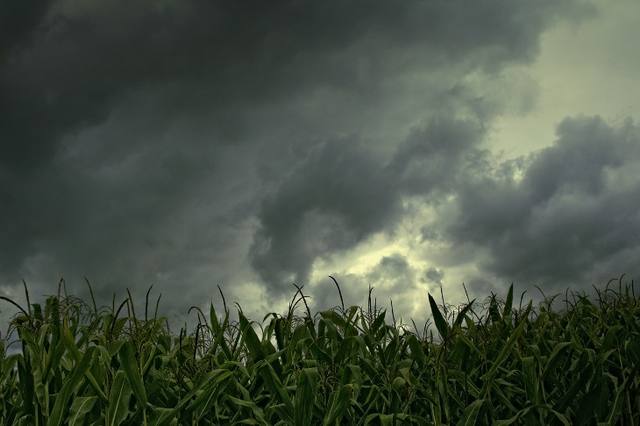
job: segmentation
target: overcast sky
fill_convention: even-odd
[[[335,306],[339,300],[328,275],[338,278],[348,303],[361,303],[371,284],[381,305],[393,297],[395,311],[406,318],[427,316],[426,293],[444,291],[452,303],[463,299],[462,281],[474,297],[503,291],[513,281],[521,291],[536,285],[553,293],[567,287],[585,289],[624,273],[637,278],[640,255],[640,57],[640,3],[636,0],[450,0],[271,0],[106,0],[11,0],[0,2],[0,293],[22,300],[20,282],[25,278],[35,298],[54,293],[62,275],[70,291],[83,295],[83,276],[90,278],[102,303],[130,288],[141,299],[149,285],[162,292],[164,313],[181,317],[190,305],[218,304],[216,284],[254,316],[283,308],[293,293],[292,283],[304,284],[316,307]]]

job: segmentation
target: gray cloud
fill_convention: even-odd
[[[458,193],[458,214],[450,220],[447,230],[449,238],[458,244],[472,244],[489,251],[490,259],[483,267],[488,272],[511,280],[562,288],[571,283],[586,286],[606,280],[622,272],[635,273],[637,256],[640,252],[640,217],[637,213],[637,205],[640,199],[640,184],[634,176],[640,168],[640,133],[638,127],[629,121],[620,128],[610,127],[600,117],[567,118],[558,126],[555,144],[532,156],[526,163],[521,181],[508,175],[485,177],[466,184]]]
[[[36,8],[14,7],[5,19],[18,24],[6,26],[6,40],[31,38],[34,42],[12,54],[12,60],[3,66],[0,75],[0,114],[4,117],[0,130],[5,141],[1,153],[3,167],[21,169],[37,167],[57,152],[60,137],[70,131],[104,121],[116,103],[133,91],[145,88],[174,91],[168,101],[181,107],[173,109],[172,114],[187,113],[193,108],[218,106],[219,114],[229,107],[247,102],[272,101],[318,85],[330,85],[345,90],[371,91],[389,73],[411,65],[442,66],[456,62],[471,63],[473,67],[499,68],[504,62],[530,60],[536,52],[539,33],[555,17],[570,7],[574,13],[577,5],[572,1],[515,2],[489,1],[475,8],[459,2],[451,3],[412,1],[395,4],[384,1],[312,2],[291,3],[286,1],[265,2],[198,1],[153,3],[149,1],[132,4],[115,1],[86,6],[60,0],[55,5],[43,32],[28,33],[42,17],[48,5],[44,2]]]
[[[259,216],[261,227],[255,237],[251,251],[252,263],[264,280],[275,288],[287,288],[291,280],[306,280],[313,260],[320,256],[351,247],[372,233],[383,229],[398,213],[400,199],[395,176],[383,167],[362,148],[357,140],[345,139],[322,144],[314,149],[307,159],[295,172],[290,175],[273,196],[266,199],[260,210]]]
[[[292,279],[306,280],[315,259],[353,247],[377,232],[392,232],[394,223],[402,214],[401,197],[436,198],[459,187],[462,179],[485,168],[486,153],[478,147],[492,118],[501,111],[501,100],[485,96],[462,80],[469,75],[496,75],[507,65],[532,61],[537,52],[540,34],[557,20],[584,14],[589,8],[574,0],[514,1],[488,0],[479,4],[413,0],[397,3],[382,1],[164,1],[86,3],[60,0],[0,10],[0,217],[0,277],[10,284],[25,276],[44,290],[61,274],[74,277],[90,275],[105,298],[113,291],[160,281],[173,296],[172,305],[203,299],[214,283],[255,280],[250,264],[273,294],[279,295]]]
[[[371,155],[359,141],[351,139],[338,140],[318,145],[294,173],[289,175],[272,196],[266,198],[259,211],[260,226],[251,249],[252,264],[264,281],[274,289],[287,289],[291,281],[306,281],[314,260],[320,257],[351,248],[376,232],[391,231],[401,211],[401,197],[418,194],[427,198],[449,193],[460,176],[474,168],[474,160],[480,155],[476,147],[482,134],[474,121],[449,118],[438,118],[412,132],[398,147],[395,153],[387,164]]]
[[[408,194],[429,194],[433,192],[449,192],[456,187],[456,179],[462,175],[472,172],[478,166],[477,162],[482,160],[483,154],[478,145],[482,140],[484,133],[482,122],[469,119],[465,120],[448,117],[438,117],[422,128],[414,130],[410,135],[398,148],[389,166],[397,177],[400,187]]]
[[[18,49],[24,48],[30,42],[32,38],[40,29],[40,25],[45,17],[53,1],[51,0],[38,0],[29,2],[25,2],[17,0],[9,0],[0,4],[0,65],[7,60],[11,53]]]
[[[428,268],[425,274],[426,281],[437,284],[442,284],[444,277],[444,271],[441,270],[435,267],[432,267]]]

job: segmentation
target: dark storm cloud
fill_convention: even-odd
[[[459,244],[472,244],[489,250],[490,260],[483,267],[489,272],[510,280],[517,280],[563,288],[570,283],[588,286],[596,282],[602,282],[623,272],[636,273],[638,256],[640,252],[640,218],[637,207],[640,200],[640,182],[636,179],[640,166],[640,129],[630,121],[620,128],[609,127],[601,118],[567,118],[559,125],[554,145],[541,151],[524,162],[522,180],[514,179],[509,174],[498,177],[485,176],[465,185],[458,193],[459,200],[458,215],[450,221],[447,235]]]
[[[265,282],[275,290],[287,290],[291,281],[306,281],[313,261],[317,258],[353,247],[374,233],[390,229],[401,212],[401,197],[406,195],[435,196],[450,192],[459,176],[473,169],[474,159],[481,155],[475,147],[482,135],[476,121],[441,117],[434,119],[426,125],[413,131],[398,147],[392,159],[386,164],[371,155],[362,142],[350,138],[318,145],[296,171],[289,175],[272,196],[266,198],[259,212],[260,228],[255,237],[251,252],[252,264]]]
[[[126,1],[80,2],[60,0],[51,2],[2,2],[0,33],[0,276],[11,283],[26,275],[48,281],[54,274],[88,274],[107,292],[155,280],[144,271],[161,272],[177,285],[174,294],[186,299],[190,290],[202,295],[213,267],[222,270],[216,277],[250,280],[244,267],[247,252],[259,275],[278,293],[286,277],[305,279],[315,258],[351,247],[374,233],[389,229],[398,216],[401,195],[432,195],[451,188],[462,164],[469,168],[483,157],[473,146],[481,139],[483,122],[491,119],[494,108],[479,109],[453,91],[459,79],[474,71],[492,73],[507,64],[530,61],[536,55],[540,33],[555,20],[586,9],[573,0],[453,2],[412,0],[400,2],[358,0],[304,1]],[[398,137],[385,142],[392,159],[370,152],[368,141],[356,135],[386,114],[366,116],[372,107],[382,111],[398,80],[407,81],[424,74],[431,75],[429,96],[437,92],[428,111],[411,111],[413,123],[423,118],[428,123],[405,138],[406,129],[390,128]],[[456,98],[444,115],[466,108],[477,112],[471,119],[432,119],[432,112]],[[336,112],[320,120],[306,101],[326,91],[326,109]],[[254,237],[242,222],[253,216],[260,222]]]
[[[389,166],[398,180],[401,188],[409,194],[428,194],[434,191],[443,192],[450,192],[456,185],[456,180],[462,173],[470,173],[476,161],[482,159],[482,152],[477,148],[484,134],[482,123],[475,120],[454,119],[450,117],[439,117],[433,119],[428,126],[414,130],[410,135],[398,148]]]
[[[354,138],[334,141],[317,146],[295,172],[290,175],[273,196],[265,199],[259,214],[261,227],[256,235],[251,251],[252,264],[266,282],[277,288],[287,288],[291,280],[306,280],[312,263],[315,258],[335,251],[352,247],[374,232],[381,230],[393,219],[399,208],[399,194],[395,176],[383,167]]]
[[[393,68],[418,63],[433,65],[469,61],[480,67],[498,67],[506,61],[531,59],[536,52],[538,34],[554,16],[574,3],[570,1],[513,2],[487,1],[472,7],[463,2],[428,2],[415,0],[398,3],[362,0],[321,2],[257,1],[246,2],[193,0],[176,2],[102,2],[89,5],[58,1],[44,33],[27,34],[25,29],[34,28],[45,7],[14,6],[6,16],[25,23],[7,26],[6,40],[33,38],[33,43],[12,54],[12,60],[0,69],[0,133],[3,139],[1,160],[3,167],[23,170],[39,166],[56,153],[60,137],[69,131],[103,121],[116,103],[133,90],[151,86],[163,91],[162,85],[177,84],[172,102],[179,102],[182,113],[202,105],[228,108],[239,102],[274,100],[320,83],[351,90],[370,90]],[[398,64],[387,56],[399,55],[404,63]]]
[[[7,60],[7,57],[16,49],[24,48],[31,40],[35,33],[39,31],[41,23],[54,0],[37,0],[33,1],[11,0],[7,0],[0,3],[0,65]]]
[[[434,267],[429,267],[431,268],[428,268],[425,274],[426,281],[437,284],[442,284],[443,278],[444,280],[444,275],[445,275],[443,271],[439,269]]]

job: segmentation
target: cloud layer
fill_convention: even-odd
[[[635,206],[640,198],[640,181],[635,177],[640,167],[640,129],[630,120],[620,127],[611,127],[598,117],[579,117],[564,120],[557,128],[557,139],[553,145],[531,156],[518,168],[466,182],[457,192],[457,213],[447,224],[447,235],[455,244],[472,244],[489,252],[489,260],[483,267],[495,274],[510,279],[563,287],[569,284],[587,285],[605,280],[619,272],[633,272],[639,251],[640,219]]]
[[[24,277],[41,293],[50,293],[60,274],[77,283],[84,274],[92,278],[103,301],[126,287],[141,289],[154,282],[167,294],[171,310],[211,297],[213,285],[220,283],[241,300],[249,287],[256,295],[255,309],[290,292],[290,282],[309,283],[321,262],[356,260],[353,254],[381,236],[392,245],[422,235],[414,256],[388,250],[359,272],[335,271],[351,280],[353,293],[369,280],[406,300],[397,304],[411,310],[411,292],[421,285],[437,286],[456,276],[450,269],[474,264],[477,277],[550,282],[594,279],[633,268],[638,223],[632,209],[637,193],[638,131],[633,122],[614,128],[598,118],[567,118],[558,128],[558,140],[546,150],[506,162],[489,149],[495,117],[526,113],[535,104],[535,90],[515,70],[535,60],[543,32],[560,22],[577,22],[592,15],[593,8],[578,0],[452,2],[411,0],[398,3],[383,1],[162,1],[82,3],[71,0],[55,0],[0,7],[0,276],[8,293]],[[328,301],[329,288],[316,286],[316,299]],[[428,218],[422,216],[425,210],[446,213]],[[416,224],[408,231],[403,222]]]

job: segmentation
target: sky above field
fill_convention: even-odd
[[[122,298],[127,287],[141,299],[149,285],[163,294],[164,313],[182,316],[190,305],[218,304],[216,284],[252,314],[282,309],[293,294],[292,283],[302,284],[316,307],[334,306],[340,301],[328,275],[338,278],[347,303],[362,303],[371,284],[380,305],[392,298],[396,313],[419,319],[427,315],[426,292],[439,293],[440,285],[451,302],[463,300],[463,281],[471,297],[503,292],[512,281],[520,291],[537,285],[551,293],[567,288],[586,289],[624,273],[637,278],[640,255],[640,56],[640,3],[636,0],[494,0],[472,1],[272,0],[5,1],[0,4],[0,293],[21,300],[21,279],[29,284],[33,298],[55,293],[62,275],[70,292],[85,295],[83,276],[89,278],[101,303],[110,303],[113,292]]]

